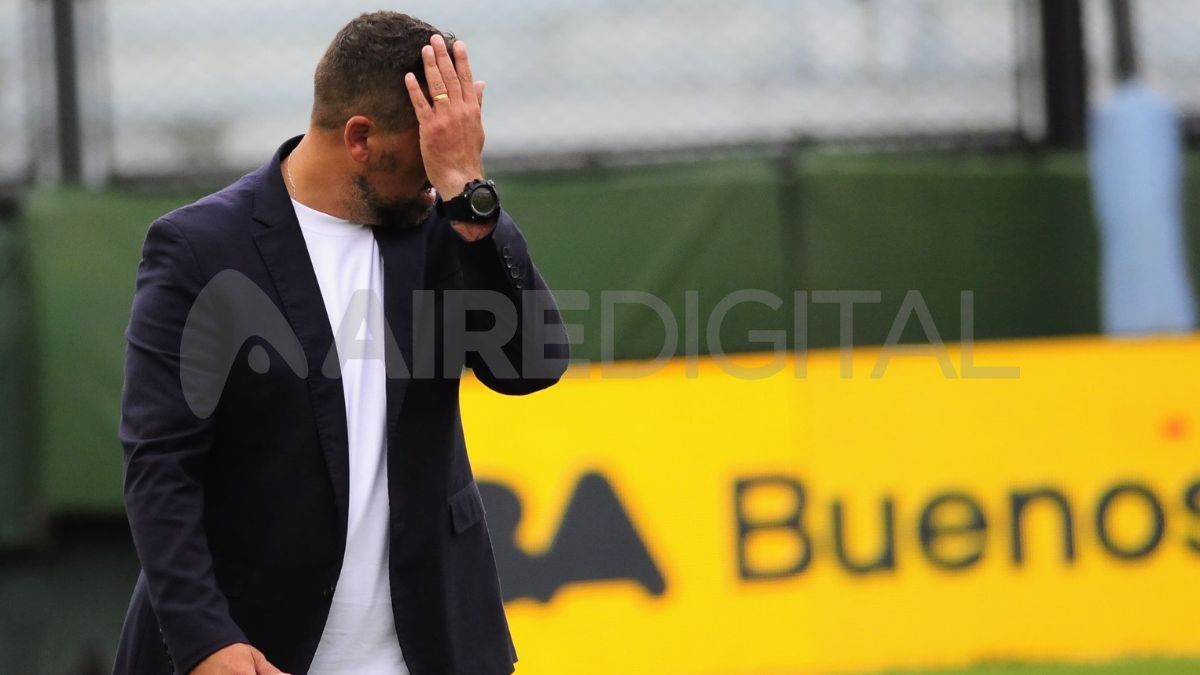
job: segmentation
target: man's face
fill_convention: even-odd
[[[418,225],[427,217],[436,200],[436,193],[428,181],[421,156],[418,130],[415,125],[402,131],[380,134],[375,139],[380,150],[354,178],[354,188],[360,205],[364,211],[364,219],[375,225],[403,227]]]

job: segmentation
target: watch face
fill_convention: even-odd
[[[483,185],[473,189],[469,195],[469,203],[472,210],[479,216],[490,216],[496,208],[498,201],[497,196],[491,186]]]

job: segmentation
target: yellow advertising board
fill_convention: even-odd
[[[476,476],[482,485],[519,660],[516,672],[528,675],[853,673],[889,667],[956,665],[991,659],[1100,660],[1138,654],[1200,655],[1200,338],[1121,341],[1100,338],[977,343],[969,355],[953,345],[941,357],[856,348],[845,362],[836,350],[786,358],[762,353],[732,359],[576,366],[557,387],[525,398],[501,397],[474,381],[463,382],[463,413]],[[734,369],[773,364],[776,372],[750,377]]]

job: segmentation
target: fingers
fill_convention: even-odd
[[[286,675],[279,669],[272,665],[258,649],[252,649],[256,675]]]
[[[441,90],[448,94],[450,102],[458,102],[463,98],[461,81],[459,79],[447,49],[445,41],[441,35],[435,34],[431,39],[434,67],[435,71],[439,77]],[[429,59],[425,58],[426,73],[428,78],[430,71],[430,64]],[[433,83],[430,79],[430,91],[433,92]],[[423,58],[426,51],[423,47]]]
[[[472,74],[465,42],[459,40],[454,43],[454,50],[455,55],[454,62],[464,101],[473,104],[477,104],[478,98]]]
[[[421,54],[429,98],[425,96],[415,75],[409,72],[405,77],[405,85],[419,121],[429,120],[436,111],[440,102],[463,102],[481,106],[485,84],[482,80],[474,82],[466,46],[462,41],[457,41],[453,47],[455,54],[452,62],[444,39],[440,34],[431,37],[430,44],[422,47]]]
[[[405,75],[405,85],[418,120],[418,122],[423,122],[429,118],[433,111],[430,103],[425,94],[421,89],[420,85],[415,75],[410,72]]]
[[[421,54],[426,78],[426,82],[430,97],[436,104],[438,97],[444,94],[448,95],[447,89],[436,61],[433,46],[427,46],[422,47]]]

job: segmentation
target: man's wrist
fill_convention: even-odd
[[[465,246],[479,248],[483,242],[489,242],[493,240],[492,236],[498,223],[499,216],[487,221],[477,222],[451,220],[450,224]]]
[[[485,180],[482,171],[477,172],[458,174],[434,186],[439,196],[444,200],[449,200],[462,194],[467,185],[474,180]]]

